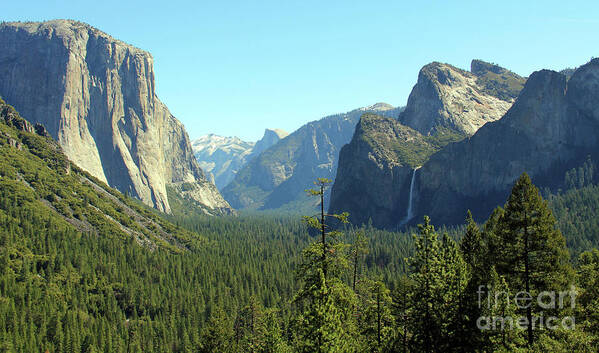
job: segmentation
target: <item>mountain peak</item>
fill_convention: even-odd
[[[379,102],[372,105],[366,107],[360,108],[361,110],[366,111],[376,112],[387,111],[394,109],[395,107],[387,103],[381,102]]]
[[[491,95],[508,102],[513,102],[518,96],[519,92],[523,89],[526,79],[496,64],[476,59],[471,61],[471,73],[477,77],[476,80],[482,91],[487,94]]]
[[[282,139],[289,135],[289,133],[281,129],[270,129],[266,128],[262,139],[259,141],[258,142],[267,138],[273,134],[275,135],[277,139]]]
[[[244,167],[247,163],[280,140],[289,134],[281,129],[265,129],[264,136],[258,142],[246,142],[237,137],[226,137],[213,134],[204,135],[192,142],[194,154],[200,165],[203,170],[213,176],[216,186],[221,190],[231,182],[239,170]]]
[[[497,74],[502,74],[510,71],[496,64],[487,62],[477,59],[473,59],[471,62],[471,73],[477,76],[481,76],[487,73],[487,72],[491,72]]]
[[[254,147],[252,151],[252,158],[258,155],[275,144],[280,140],[284,138],[289,135],[286,131],[279,129],[270,129],[266,128],[264,133],[263,138],[256,142]]]
[[[498,120],[509,108],[513,101],[512,96],[522,88],[523,78],[509,76],[507,80],[496,74],[480,69],[481,77],[448,64],[433,62],[423,67],[419,72],[418,80],[411,93],[405,110],[400,116],[400,121],[426,135],[434,135],[440,130],[448,129],[463,134],[472,135],[487,122]],[[483,62],[477,61],[474,67],[483,66]],[[504,87],[504,81],[509,81],[508,88]]]

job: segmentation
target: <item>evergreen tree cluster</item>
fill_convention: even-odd
[[[482,226],[475,223],[469,214],[464,227],[437,230],[426,217],[416,236],[364,227],[358,230],[345,225],[348,215],[319,214],[300,220],[285,216],[205,217],[191,214],[164,216],[115,191],[71,164],[49,137],[32,132],[14,110],[0,101],[0,220],[0,352],[416,352],[523,351],[592,352],[599,344],[599,254],[597,244],[599,199],[592,161],[565,176],[574,187],[543,200],[526,174],[517,181],[505,206],[497,209]],[[505,324],[498,329],[485,329],[491,322],[480,318],[508,317],[525,318],[530,322],[541,316],[575,317],[575,329],[538,330],[529,325],[518,328]],[[538,301],[523,309],[513,298],[520,291],[536,297],[545,292],[573,289],[577,292],[575,305],[545,309]],[[322,199],[330,181],[320,178],[309,194]]]

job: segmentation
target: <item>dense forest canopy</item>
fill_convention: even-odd
[[[49,137],[29,125],[9,106],[1,102],[0,129],[0,352],[260,352],[311,351],[336,352],[470,351],[530,349],[534,351],[592,351],[599,342],[599,283],[598,231],[599,192],[593,159],[564,175],[564,187],[556,193],[543,192],[548,203],[525,176],[518,182],[504,208],[498,208],[483,225],[468,218],[462,227],[447,229],[433,227],[434,220],[424,219],[420,228],[399,233],[371,228],[331,227],[332,218],[317,214],[309,223],[290,216],[205,217],[189,210],[166,217],[104,185],[70,163]],[[576,328],[529,332],[525,330],[480,330],[474,319],[496,315],[533,317],[541,312],[537,305],[528,313],[505,299],[489,310],[476,305],[477,288],[484,283],[492,293],[526,290],[536,294],[544,288],[560,290],[573,284],[578,292],[577,306],[549,313],[554,317],[576,317]],[[320,237],[322,224],[331,232]],[[524,265],[522,258],[535,260]]]

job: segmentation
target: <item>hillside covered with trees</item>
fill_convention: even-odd
[[[383,231],[368,226],[358,229],[342,225],[348,215],[309,215],[305,218],[248,216],[214,218],[183,212],[167,217],[103,184],[71,164],[41,126],[32,126],[2,101],[0,116],[0,352],[301,352],[510,351],[593,351],[598,343],[599,261],[596,218],[599,194],[593,178],[594,164],[590,161],[565,175],[566,191],[548,195],[545,202],[525,174],[516,184],[505,206],[497,209],[482,226],[468,218],[463,227],[435,229],[427,217],[419,229],[406,233]],[[557,330],[530,330],[510,327],[503,330],[479,329],[479,317],[540,317],[576,318],[574,330],[560,321]],[[577,293],[576,305],[546,310],[535,304],[525,311],[513,301],[515,293],[525,291],[536,297],[543,290],[568,291],[574,286]],[[503,293],[495,306],[479,305],[479,286],[484,285],[484,295]],[[312,194],[318,198],[324,194],[329,181],[321,179]],[[331,227],[333,219],[342,226]]]

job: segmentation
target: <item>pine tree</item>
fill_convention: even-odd
[[[304,309],[297,320],[298,333],[300,340],[296,343],[297,347],[300,352],[345,352],[347,347],[347,343],[343,325],[343,315],[340,308],[336,305],[334,296],[331,290],[332,287],[327,285],[322,271],[319,268],[320,281],[310,287],[303,293],[308,299],[305,304]]]
[[[312,228],[320,231],[321,238],[319,243],[320,247],[320,266],[326,282],[330,266],[339,268],[338,264],[330,264],[337,259],[348,260],[342,256],[339,256],[334,246],[339,245],[338,238],[343,234],[339,231],[331,230],[331,226],[327,219],[330,218],[340,224],[348,223],[348,213],[336,214],[327,214],[324,210],[324,195],[326,190],[332,182],[329,178],[319,178],[313,183],[317,188],[305,190],[309,195],[319,197],[320,213],[315,216],[304,216],[304,221]],[[335,272],[333,276],[338,275]]]
[[[472,269],[476,269],[481,266],[480,259],[486,252],[483,242],[480,229],[475,222],[469,209],[468,211],[466,221],[466,232],[460,243],[460,249],[464,260]]]
[[[234,335],[233,328],[229,319],[223,309],[221,304],[217,305],[212,313],[208,322],[202,330],[201,337],[201,348],[199,351],[204,353],[215,352],[231,352],[233,347],[232,346]]]
[[[263,322],[264,330],[262,333],[263,337],[262,338],[263,345],[258,352],[263,353],[287,353],[291,351],[284,338],[279,322],[280,318],[277,314],[277,310],[273,309],[268,309],[263,316]]]
[[[368,241],[365,235],[363,230],[355,231],[355,238],[354,243],[352,247],[351,253],[353,270],[352,285],[352,289],[356,292],[356,285],[358,278],[362,259],[368,252]]]
[[[575,315],[577,328],[580,327],[582,331],[592,335],[593,345],[595,348],[599,343],[599,249],[595,249],[582,253],[579,257],[578,262],[579,266],[577,270],[578,274],[578,286],[580,289],[580,295],[577,304]]]
[[[267,329],[264,323],[264,309],[254,296],[252,296],[247,306],[246,306],[241,310],[235,323],[236,339],[240,350],[247,352],[260,352],[264,349],[265,343],[264,341]]]
[[[510,290],[505,277],[498,275],[494,267],[491,267],[488,284],[484,288],[485,290],[482,296],[477,299],[481,309],[481,316],[484,320],[477,321],[477,325],[482,326],[482,336],[486,339],[484,348],[489,351],[497,351],[501,350],[510,351],[514,350],[524,342],[521,331],[515,327],[516,313],[516,305],[511,299],[514,295]]]
[[[444,329],[442,339],[446,340],[442,343],[447,351],[463,351],[470,348],[470,344],[464,341],[462,335],[462,331],[466,321],[464,315],[464,305],[463,298],[467,296],[468,283],[470,282],[471,274],[467,264],[463,259],[458,244],[445,233],[443,234],[441,249],[442,270],[441,274],[444,279],[442,293],[441,321]]]
[[[556,226],[556,222],[548,206],[547,202],[542,199],[538,190],[532,183],[528,175],[524,173],[517,181],[504,208],[505,212],[497,224],[497,234],[501,240],[502,248],[498,250],[497,265],[497,272],[501,275],[505,275],[510,289],[515,292],[527,292],[533,299],[542,291],[556,291],[569,290],[568,284],[573,275],[569,262],[569,254],[565,244],[565,240]],[[527,341],[529,346],[533,345],[535,337],[533,326],[533,315],[542,310],[534,299],[525,309],[525,315],[527,319]]]
[[[348,245],[340,241],[341,232],[332,230],[326,219],[331,218],[342,223],[347,222],[347,214],[333,215],[325,214],[323,202],[325,189],[332,181],[320,177],[315,183],[316,189],[307,190],[309,194],[320,198],[320,216],[303,217],[309,227],[320,230],[321,240],[309,245],[303,252],[303,262],[298,269],[298,279],[301,283],[300,288],[292,301],[299,307],[295,320],[295,325],[298,337],[296,344],[301,352],[346,352],[351,350],[355,336],[355,325],[353,319],[353,315],[356,303],[355,294],[340,278],[350,265],[347,256]]]
[[[409,328],[412,312],[412,303],[410,299],[411,293],[415,290],[413,289],[414,283],[404,274],[399,280],[392,294],[392,306],[393,310],[392,311],[395,318],[396,327],[395,328],[395,336],[394,341],[390,350],[396,352],[408,352],[411,339]]]
[[[471,275],[459,305],[460,319],[456,329],[456,335],[460,346],[465,350],[481,350],[489,344],[485,340],[485,335],[481,333],[477,325],[477,320],[483,315],[483,311],[480,305],[478,295],[479,288],[484,288],[489,285],[490,276],[487,259],[488,253],[488,249],[483,239],[483,235],[478,226],[474,221],[471,212],[468,210],[466,221],[466,231],[460,242],[460,251]]]
[[[426,352],[443,351],[448,351],[456,349],[455,345],[457,341],[456,335],[460,320],[459,303],[469,279],[469,272],[456,243],[445,234],[440,242],[434,228],[430,223],[430,219],[425,216],[423,224],[419,225],[420,236],[416,237],[416,252],[409,262],[412,268],[410,278],[414,284],[411,300],[413,305],[412,316],[410,323],[416,349]]]
[[[359,283],[357,292],[359,304],[358,305],[358,325],[359,333],[363,338],[362,340],[364,344],[363,350],[373,352],[382,352],[392,344],[393,335],[394,319],[392,315],[392,301],[390,292],[382,281],[366,278]]]

